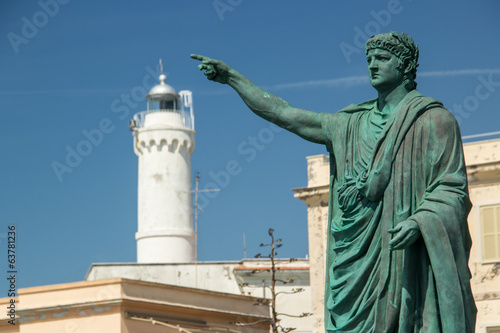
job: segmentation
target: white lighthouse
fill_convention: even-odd
[[[162,73],[159,78],[160,83],[152,88],[147,96],[147,111],[136,114],[130,122],[130,128],[133,132],[134,140],[134,151],[138,157],[138,230],[136,234],[138,263],[168,263],[196,261],[196,235],[193,229],[191,167],[191,155],[195,148],[194,117],[192,103],[192,93],[188,91],[176,92],[174,88],[166,83],[166,76]]]

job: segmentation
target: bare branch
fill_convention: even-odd
[[[270,304],[270,300],[268,299],[259,299],[258,298],[257,303],[253,304],[255,306],[264,305],[268,306]]]
[[[281,326],[281,325],[276,326],[279,327],[283,333],[287,333],[292,331],[295,330],[296,330],[296,328],[286,327],[286,328]]]
[[[258,323],[269,322],[271,325],[271,329],[272,333],[289,333],[297,328],[284,327],[280,325],[280,318],[277,316],[283,316],[299,318],[310,316],[310,313],[303,313],[300,315],[293,315],[282,313],[278,313],[276,307],[276,298],[281,294],[295,294],[304,291],[304,288],[293,288],[289,291],[284,291],[276,292],[276,283],[289,284],[296,281],[293,279],[276,279],[276,273],[285,268],[276,266],[278,265],[275,259],[278,254],[277,249],[283,246],[281,238],[277,239],[274,238],[274,229],[269,228],[268,233],[271,238],[271,242],[267,244],[261,242],[260,247],[270,246],[270,250],[268,255],[264,256],[259,252],[254,258],[269,258],[270,260],[271,267],[266,269],[255,269],[251,271],[251,274],[255,274],[265,272],[271,272],[270,282],[270,286],[265,286],[265,279],[262,286],[250,286],[248,283],[240,284],[240,287],[255,288],[263,288],[265,294],[265,289],[269,288],[271,292],[271,299],[258,299],[256,305],[265,305],[270,307],[271,313],[271,318],[268,320],[261,320],[254,323],[245,324],[241,323],[235,323],[240,326],[247,326],[254,325]],[[298,260],[291,258],[290,262]]]
[[[299,293],[305,291],[305,289],[303,288],[298,288],[296,289],[291,289],[293,290],[288,292],[286,291],[281,291],[276,293],[276,297],[277,296],[280,294],[294,294]]]
[[[230,324],[238,326],[250,326],[260,324],[260,323],[271,322],[271,319],[266,319],[264,320],[260,320],[255,322],[249,323],[234,322],[230,322]]]
[[[285,316],[290,317],[300,318],[307,317],[312,315],[312,313],[303,313],[299,315],[293,315],[282,313],[277,313],[277,315]]]

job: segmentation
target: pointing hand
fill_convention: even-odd
[[[202,63],[198,65],[198,69],[204,71],[204,73],[207,77],[210,80],[224,84],[227,84],[229,79],[229,75],[234,71],[229,65],[222,61],[209,58],[201,55],[191,54],[190,57],[196,60],[200,60]]]

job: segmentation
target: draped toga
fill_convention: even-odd
[[[437,100],[424,96],[415,90],[407,94],[390,116],[378,111],[376,100],[349,106],[334,114],[321,113],[322,129],[327,139],[331,168],[325,304],[325,323],[327,332],[350,332],[354,333],[383,332],[440,332],[453,333],[474,331],[476,310],[470,287],[470,275],[468,260],[471,242],[466,218],[472,206],[468,194],[466,171],[460,132],[455,118]],[[403,250],[390,250],[389,243],[393,236],[387,231],[406,219],[417,223],[422,236],[414,243]]]

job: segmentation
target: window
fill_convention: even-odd
[[[482,248],[482,261],[500,261],[500,204],[495,205],[485,205],[480,207],[480,216]]]
[[[500,333],[500,326],[495,326],[497,327],[487,327],[486,329],[486,333]]]

